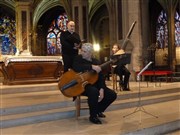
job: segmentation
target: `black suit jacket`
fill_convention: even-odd
[[[62,32],[60,36],[60,40],[62,47],[62,53],[65,54],[72,55],[76,55],[78,54],[78,50],[76,49],[74,49],[74,43],[80,44],[79,43],[81,42],[79,34],[78,35],[75,31],[72,35],[69,31],[64,31],[66,32]]]

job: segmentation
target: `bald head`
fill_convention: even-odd
[[[73,21],[69,21],[67,25],[68,31],[71,33],[75,32],[75,23]]]

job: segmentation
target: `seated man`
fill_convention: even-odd
[[[99,65],[99,61],[96,59],[92,57],[93,53],[93,45],[90,43],[84,43],[81,48],[81,54],[75,57],[74,61],[73,66],[74,71],[79,72],[87,72],[87,71],[91,72],[93,71],[97,73],[98,77],[97,82],[96,80],[95,84],[91,84],[87,83],[84,88],[86,90],[81,94],[88,97],[88,102],[90,114],[89,120],[93,123],[97,124],[101,124],[102,123],[99,118],[104,118],[105,116],[103,113],[110,104],[115,100],[117,96],[115,92],[107,87],[105,83],[105,79],[103,75],[102,76],[101,68]]]
[[[121,88],[125,91],[129,91],[128,84],[130,76],[130,74],[129,70],[125,67],[126,63],[123,62],[123,58],[127,56],[123,55],[126,53],[122,50],[120,50],[120,48],[118,44],[114,44],[112,48],[112,54],[111,58],[114,59],[114,58],[118,60],[116,63],[117,66],[115,67],[114,72],[114,73],[118,75],[120,79],[119,85],[123,87]],[[119,53],[121,54],[118,54]]]

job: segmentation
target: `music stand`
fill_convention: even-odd
[[[140,77],[143,72],[154,62],[150,61],[138,74],[137,77],[138,82],[139,80],[139,88],[138,97],[139,99],[137,108],[131,113],[127,114],[128,115],[123,116],[124,118],[139,111],[141,111],[152,116],[156,118],[158,118],[158,117],[146,111],[142,105],[141,104],[141,96],[140,83]]]

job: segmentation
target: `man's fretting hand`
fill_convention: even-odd
[[[101,67],[97,65],[92,65],[92,69],[96,71],[98,74],[101,70]]]

